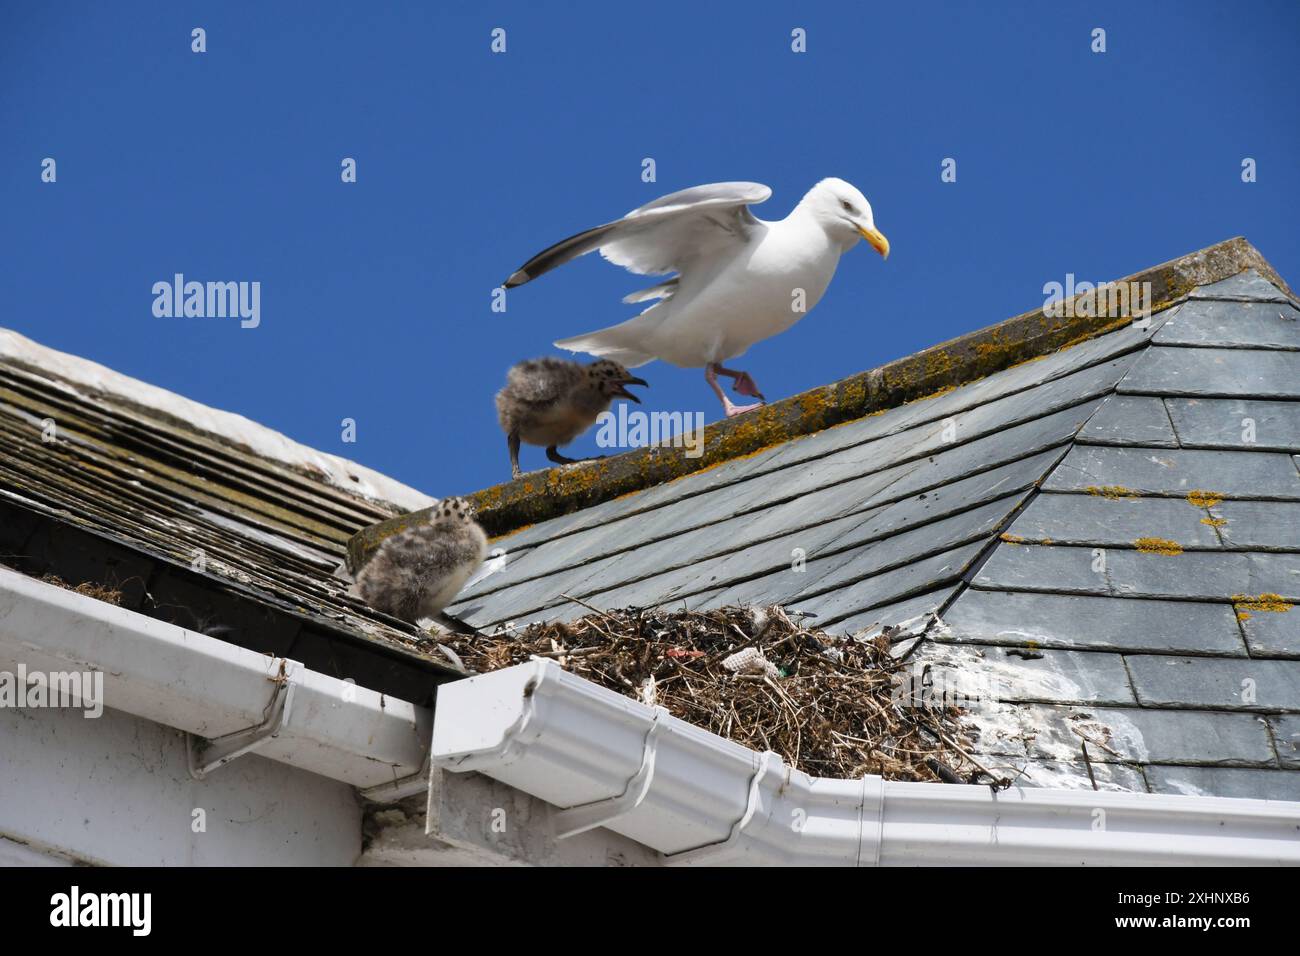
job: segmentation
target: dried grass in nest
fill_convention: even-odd
[[[908,665],[904,655],[891,655],[890,648],[910,636],[923,639],[933,617],[913,633],[887,627],[872,641],[835,636],[799,622],[777,605],[764,609],[734,607],[700,612],[636,608],[594,613],[573,622],[540,623],[488,636],[447,635],[439,637],[471,672],[491,671],[541,657],[552,659],[574,674],[625,695],[665,707],[672,715],[753,749],[775,751],[789,764],[813,776],[852,778],[875,773],[891,780],[1006,783],[968,756],[958,708],[931,703],[917,708],[895,691]],[[745,648],[755,648],[769,664],[733,673],[722,662]]]
[[[53,573],[48,573],[39,578],[43,582],[117,606],[120,606],[124,596],[120,590],[104,585],[92,582],[84,582],[75,586],[71,585]]]

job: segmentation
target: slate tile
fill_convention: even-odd
[[[1184,548],[1217,548],[1221,546],[1214,529],[1202,521],[1207,518],[1207,512],[1180,498],[1107,498],[1099,495],[1052,493],[1044,492],[1035,497],[1022,514],[1017,517],[1008,530],[1008,534],[1033,542],[1112,546],[1131,545],[1138,537],[1155,537],[1176,542]],[[1299,506],[1282,505],[1299,513]]]
[[[1266,279],[1256,269],[1248,269],[1236,275],[1205,286],[1200,286],[1193,290],[1189,297],[1193,299],[1212,298],[1249,298],[1265,300],[1286,300],[1285,293]]]
[[[1062,453],[1057,449],[985,471],[971,472],[988,464],[994,453],[1016,451],[1015,440],[996,436],[979,452],[954,448],[923,463],[922,478],[912,475],[918,465],[902,466],[804,496],[796,500],[696,530],[686,530],[712,515],[688,510],[698,499],[658,511],[656,519],[641,515],[531,549],[521,558],[507,561],[507,566],[477,589],[467,592],[450,611],[458,616],[497,602],[508,602],[502,613],[517,614],[529,609],[513,601],[511,588],[524,588],[530,596],[524,603],[562,591],[583,594],[614,587],[652,573],[669,572],[664,582],[666,593],[679,594],[682,583],[693,584],[700,579],[723,581],[764,569],[755,565],[757,558],[766,557],[768,570],[789,566],[793,547],[801,547],[811,558],[831,547],[840,548],[911,527],[920,522],[985,503],[995,496],[1029,488]],[[799,523],[867,504],[879,499],[888,504],[766,542],[762,539]],[[655,533],[678,535],[628,552],[600,557],[597,549],[608,544],[623,548]],[[552,583],[530,584],[525,579],[544,574],[560,575]],[[710,557],[715,553],[749,543],[742,553]],[[696,569],[672,574],[671,569],[694,559]],[[919,492],[933,481],[951,483]]]
[[[1193,490],[1208,490],[1230,497],[1267,497],[1300,499],[1300,474],[1286,456],[1270,452],[1235,452],[1208,450],[1152,449],[1093,446],[1075,446],[1044,483],[1044,489],[1050,491],[1084,491],[1090,488],[1118,486],[1136,493],[1185,495]]]
[[[838,583],[842,575],[866,573],[975,536],[987,535],[1020,499],[1015,495],[988,502],[984,486],[966,482],[957,483],[981,494],[943,496],[941,492],[932,492],[812,528],[795,531],[767,541],[759,540],[734,553],[697,563],[690,580],[734,581],[764,573],[789,574],[798,548],[807,562],[804,575],[809,588],[819,589]],[[583,582],[579,591],[616,585],[615,574],[627,580],[626,562],[614,561],[598,575]],[[732,533],[732,542],[745,540],[746,533],[760,539],[757,522],[748,517],[749,527],[737,527]],[[1015,483],[1023,488],[1033,480],[1027,473]],[[662,543],[662,548],[674,548],[679,539]],[[661,566],[676,558],[664,555]],[[948,517],[932,520],[934,516],[948,513]]]
[[[950,586],[900,601],[876,607],[846,619],[835,625],[834,632],[855,635],[870,635],[886,625],[897,625],[935,610],[942,606],[957,588]]]
[[[1257,348],[1300,349],[1300,312],[1289,304],[1256,302],[1196,301],[1187,303],[1154,337],[1155,345],[1233,346]]]
[[[1045,649],[1028,650],[1009,647],[933,642],[914,655],[909,672],[929,664],[937,686],[962,686],[966,680],[979,696],[1009,702],[1095,703],[1136,706],[1137,700],[1131,687],[1122,655],[1116,653]]]
[[[1300,398],[1300,352],[1234,348],[1153,347],[1147,349],[1118,387],[1118,392],[1182,396],[1278,398]]]
[[[884,492],[873,497],[871,501],[899,498],[944,487],[970,476],[975,484],[985,485],[990,493],[1003,488],[1012,490],[1025,475],[1037,469],[1036,481],[1064,455],[1064,444],[1074,433],[1086,411],[1080,410],[1061,413],[934,454],[891,473],[896,477]],[[1003,470],[990,471],[990,465]]]
[[[1176,434],[1184,447],[1201,446],[1259,451],[1300,452],[1300,402],[1258,401],[1242,399],[1178,398],[1171,397],[1164,400],[1172,418]]]
[[[845,560],[830,559],[829,566],[814,573],[814,566],[822,562],[809,561],[803,583],[792,595],[795,600],[810,593],[844,585],[892,566],[904,564],[920,556],[940,550],[946,550],[972,540],[986,541],[1020,502],[1022,496],[1010,495],[993,502],[905,532],[858,546],[842,556]]]
[[[1300,550],[1300,505],[1290,502],[1226,500],[1209,508],[1212,520],[1225,522],[1216,530],[1228,547],[1256,549],[1281,549]]]
[[[791,583],[787,580],[796,577],[788,573],[772,577],[757,586],[752,582],[731,587],[710,602],[710,607],[739,603],[758,603],[772,596],[780,603],[786,603],[794,609],[816,613],[818,625],[824,627],[875,606],[900,600],[914,594],[922,593],[954,580],[978,553],[982,546],[982,541],[940,553],[853,583],[826,594],[794,600],[788,596]]]
[[[1300,717],[1293,715],[1269,716],[1267,720],[1273,736],[1281,766],[1290,769],[1300,769]]]
[[[1285,612],[1246,611],[1240,624],[1251,655],[1259,657],[1300,657],[1300,609],[1293,608]]]
[[[865,507],[864,502],[906,473],[907,466],[866,475],[828,494],[815,492],[796,501],[772,504],[764,512],[752,512],[741,520],[731,520],[746,509],[764,507],[764,498],[780,498],[780,482],[772,479],[748,481],[734,488],[720,489],[668,506],[610,520],[598,526],[580,530],[530,550],[508,565],[508,574],[498,575],[494,588],[483,587],[472,593],[486,593],[533,577],[554,572],[651,542],[704,529],[701,533],[716,544],[714,551],[724,550],[729,540],[732,546],[806,523]],[[745,534],[736,539],[735,528],[744,527]],[[687,541],[683,542],[682,554],[691,554]]]
[[[1138,650],[1244,656],[1245,650],[1231,605],[1207,603],[996,591],[969,590],[961,594],[943,618],[953,633],[946,640],[1013,645],[1035,644],[1044,647],[1117,650]]]
[[[1158,397],[1111,395],[1101,406],[1080,432],[1079,441],[1089,443],[1119,445],[1154,445],[1164,447],[1177,447],[1178,441],[1162,401]]]
[[[618,555],[589,567],[587,574],[574,584],[574,589],[581,594],[605,591],[639,579],[660,576],[666,581],[697,582],[701,580],[723,582],[791,566],[795,547],[803,549],[805,556],[814,558],[829,548],[830,540],[865,520],[862,516],[850,516],[825,524],[764,540],[757,532],[745,547],[747,526],[753,520],[743,517],[644,546],[632,552]],[[723,554],[715,553],[724,549],[735,549]]]
[[[1063,452],[1060,448],[992,468],[902,497],[898,493],[912,490],[922,477],[948,477],[954,469],[946,467],[936,475],[932,468],[925,468],[919,473],[911,473],[871,500],[893,499],[863,514],[850,531],[837,535],[830,546],[840,547],[903,530],[925,521],[981,505],[1008,494],[1026,491],[1034,485]]]
[[[755,482],[769,497],[798,495],[817,488],[851,479],[901,461],[954,454],[965,461],[963,474],[985,466],[991,461],[1003,461],[1056,445],[1073,437],[1078,428],[1091,416],[1100,400],[1091,400],[1035,417],[1047,410],[1029,397],[1019,395],[1003,400],[1016,406],[982,406],[954,419],[934,422],[876,442],[844,449],[828,457],[794,466]],[[922,476],[917,484],[935,483]]]
[[[472,593],[453,606],[452,612],[478,623],[478,612],[514,616],[541,606],[561,592],[586,595],[657,574],[666,594],[678,595],[701,581],[725,581],[790,567],[793,549],[802,548],[806,557],[815,560],[826,550],[840,549],[896,534],[946,514],[956,514],[985,504],[995,496],[1028,488],[1060,453],[1055,452],[1018,461],[870,510],[766,540],[774,531],[836,511],[839,505],[812,496],[648,544],[629,552],[600,557],[592,553],[598,542],[611,539],[607,533],[580,533],[536,549],[495,576],[507,585],[488,594]],[[511,583],[509,576],[521,577],[540,570],[548,579]],[[889,488],[890,480],[864,486],[867,494]],[[937,478],[955,469],[937,468],[928,473]],[[649,586],[637,587],[638,600],[644,599]],[[681,518],[677,525],[690,525],[690,518]],[[689,562],[696,562],[691,568],[673,570]],[[732,554],[716,554],[730,548]],[[858,495],[845,495],[852,502]]]
[[[576,511],[533,524],[496,539],[494,543],[513,551],[521,551],[572,532],[580,528],[598,525],[619,515],[639,510],[640,503],[652,489],[646,489],[615,500],[604,502]]]
[[[1131,368],[1138,355],[1132,351],[1152,334],[1128,328],[989,376],[937,396],[918,400],[861,421],[829,429],[782,447],[774,463],[782,465],[826,455],[843,448],[956,416],[963,416],[980,406],[1001,402],[999,408],[1035,406],[1022,398],[1013,403],[1007,402],[1017,394],[1024,396],[1033,393],[1039,397],[1039,413],[1107,391]],[[995,410],[1005,420],[1012,420],[1003,413]]]
[[[1023,721],[1036,735],[1029,743],[1004,737],[999,748],[1008,755],[1022,754],[1040,759],[1058,760],[1071,758],[1080,753],[1080,733],[1090,740],[1087,751],[1094,763],[1126,762],[1240,766],[1275,766],[1273,748],[1262,715],[1203,711],[1036,704],[1017,708]],[[981,739],[981,747],[989,747],[989,742]]]
[[[1291,801],[1300,801],[1300,772],[1283,770],[1177,766],[1148,766],[1145,772],[1153,792],[1169,794]]]
[[[1144,706],[1208,707],[1227,710],[1300,711],[1300,661],[1209,658],[1199,657],[1171,657],[1159,655],[1129,655],[1126,662],[1140,703]]]
[[[1131,597],[1203,599],[1229,601],[1236,595],[1278,594],[1289,600],[1300,600],[1300,554],[1252,552],[1186,552],[1170,555],[1112,548],[1105,549],[1104,564],[1088,547],[1018,546],[1000,545],[975,578],[974,584],[983,589],[1032,590]]]

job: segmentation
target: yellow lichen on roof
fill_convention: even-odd
[[[1067,341],[1058,348],[1058,352],[1066,350],[1084,342],[1121,329],[1133,323],[1130,318],[1121,318],[1105,325],[1098,329],[1093,329]]]
[[[1246,610],[1281,613],[1289,612],[1294,606],[1277,593],[1264,593],[1256,596],[1241,594],[1233,595],[1232,599],[1235,606],[1240,610]]]
[[[1134,545],[1139,552],[1175,556],[1184,553],[1181,545],[1172,540],[1155,537],[1142,537],[1135,540]]]
[[[911,404],[932,399],[952,392],[959,386],[955,385],[948,385],[911,401],[905,404]]]
[[[1114,485],[1106,486],[1088,486],[1084,490],[1088,495],[1098,496],[1113,500],[1138,497],[1137,493],[1122,486]]]
[[[1206,508],[1212,507],[1222,502],[1224,498],[1223,494],[1217,492],[1205,490],[1194,490],[1187,493],[1186,498],[1188,502],[1194,506]]]

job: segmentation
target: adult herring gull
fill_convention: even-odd
[[[630,368],[658,359],[680,367],[702,367],[728,418],[759,406],[732,404],[717,381],[718,374],[732,378],[735,392],[764,400],[752,376],[721,364],[744,354],[750,346],[790,328],[821,300],[842,254],[863,238],[885,258],[890,242],[875,228],[871,206],[859,190],[841,179],[829,178],[815,184],[786,218],[771,223],[756,218],[748,208],[769,198],[772,189],[759,183],[735,182],[702,185],[667,195],[610,222],[565,239],[533,257],[510,276],[504,287],[515,288],[575,258],[597,249],[605,259],[638,274],[674,276],[624,298],[625,304],[659,300],[635,318],[604,329],[555,342],[556,347],[607,358]]]

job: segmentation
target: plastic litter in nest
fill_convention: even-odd
[[[899,689],[909,686],[911,650],[942,624],[934,615],[864,636],[834,635],[808,625],[800,615],[775,606],[766,608],[732,607],[698,612],[657,608],[597,611],[571,622],[541,622],[484,635],[438,635],[450,657],[470,672],[489,672],[540,657],[551,659],[570,672],[629,697],[665,708],[674,716],[757,751],[771,750],[808,775],[851,779],[874,773],[891,780],[959,782],[1009,786],[998,768],[985,767],[971,754],[961,709],[938,700],[918,700]]]

